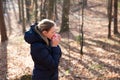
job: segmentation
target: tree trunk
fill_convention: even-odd
[[[108,0],[108,10],[107,8],[108,14],[108,21],[109,19],[108,28],[108,38],[111,38],[111,27],[112,15],[112,0]]]
[[[22,23],[23,33],[26,31],[25,26],[25,22],[24,9],[24,0],[21,0],[22,6]]]
[[[3,3],[4,8],[3,6],[3,12],[5,13],[7,9],[6,2],[6,0],[3,0],[4,5]]]
[[[26,8],[26,17],[28,22],[30,22],[30,10],[31,4],[31,0],[25,0]]]
[[[40,18],[41,20],[45,18],[47,18],[47,14],[46,13],[47,9],[46,11],[47,5],[47,1],[49,0],[41,0],[40,11]]]
[[[83,0],[84,7],[87,6],[87,0]]]
[[[1,38],[1,42],[4,42],[9,39],[8,38],[7,36],[5,24],[3,12],[3,7],[2,0],[0,0],[0,12],[1,10],[0,15],[0,26]]]
[[[118,0],[114,0],[114,34],[118,34],[118,18],[117,20],[118,16],[117,18],[118,10]]]
[[[54,20],[54,5],[55,7],[54,3],[55,5],[55,0],[49,0],[49,4],[48,11],[48,18],[52,20]]]
[[[38,9],[37,11],[38,7],[38,3],[37,5],[38,1],[38,0],[33,1],[35,2],[35,21],[37,24],[38,18],[37,17],[38,13]]]
[[[84,7],[87,5],[83,4],[82,7],[82,22],[81,29],[81,33],[82,37],[81,35],[80,46],[81,44],[80,54],[83,55],[83,49],[84,37],[83,27],[84,25]]]
[[[18,4],[19,10],[19,22],[23,21],[22,20],[21,16],[22,16],[21,12],[22,14],[21,9],[21,0],[18,0]]]
[[[63,3],[62,18],[62,23],[60,32],[64,32],[69,31],[69,16],[70,4],[70,0],[64,0]]]
[[[57,1],[55,0],[55,4],[54,2],[55,8],[55,20],[58,20],[57,8]]]

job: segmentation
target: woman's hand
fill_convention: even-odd
[[[55,47],[58,45],[61,40],[61,38],[60,34],[55,34],[52,38],[52,46]]]

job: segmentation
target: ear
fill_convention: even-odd
[[[42,34],[46,35],[48,32],[47,31],[43,31]]]

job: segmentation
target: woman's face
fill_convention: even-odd
[[[54,36],[56,32],[55,27],[51,27],[51,29],[47,32],[48,31],[43,31],[43,35],[50,39],[51,40],[53,36],[53,34]]]

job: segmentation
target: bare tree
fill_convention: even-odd
[[[55,8],[55,20],[58,20],[57,8],[57,0],[55,0],[55,4],[54,2]]]
[[[118,12],[118,0],[114,0],[114,34],[118,34],[118,18],[117,20],[118,16],[117,18]]]
[[[54,20],[54,11],[55,13],[54,9],[55,5],[55,0],[49,0],[49,4],[48,11],[48,18]]]
[[[37,15],[38,17],[38,0],[34,0],[35,6],[35,22],[39,21],[38,20]]]
[[[108,38],[111,38],[111,27],[112,15],[112,0],[108,0],[108,10],[107,8],[108,14],[108,21],[109,19],[108,28]]]
[[[21,0],[18,0],[18,4],[19,10],[19,22],[23,21],[22,20],[21,16],[22,16],[21,12],[22,14],[21,9]]]
[[[70,31],[69,30],[69,16],[70,4],[70,0],[64,0],[63,3],[63,8],[62,13],[63,11],[62,16],[62,23],[60,32]]]
[[[83,55],[83,46],[84,40],[83,42],[84,38],[84,34],[83,30],[84,22],[84,7],[86,6],[83,1],[82,8],[82,18],[81,31],[81,35],[80,46],[81,44],[80,54]]]
[[[40,18],[41,20],[47,17],[47,8],[48,4],[47,6],[48,0],[41,0],[40,11]]]
[[[30,22],[30,10],[31,4],[31,0],[25,0],[26,8],[26,17],[28,22]]]
[[[83,0],[84,7],[87,6],[87,0]]]
[[[21,0],[22,8],[22,23],[23,33],[26,31],[25,26],[25,21],[24,8],[24,0]]]
[[[3,7],[2,0],[0,0],[0,12],[1,10],[0,15],[0,26],[1,38],[1,42],[3,42],[7,40],[8,40],[7,33],[6,34],[6,29],[4,19],[3,11]]]

